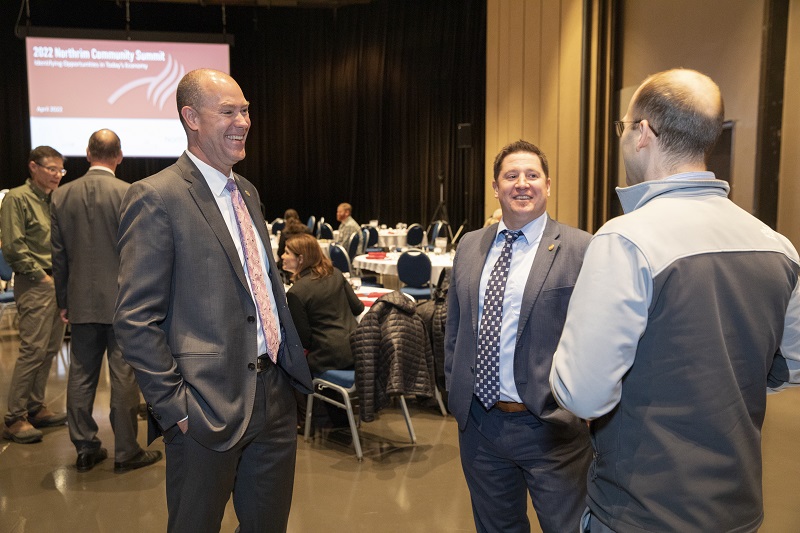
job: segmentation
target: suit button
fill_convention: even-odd
[[[247,319],[248,322],[251,323],[255,322],[255,317],[253,316],[248,316]]]
[[[470,370],[472,374],[473,373],[474,375],[475,371],[474,366],[470,366]]]
[[[251,370],[255,370],[256,366],[255,364],[251,362],[251,363],[248,364],[248,369]]]
[[[161,419],[161,415],[157,414],[155,414],[154,417],[155,419],[160,421]]]

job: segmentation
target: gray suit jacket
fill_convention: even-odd
[[[544,231],[525,288],[521,305],[514,357],[514,373],[517,390],[523,402],[532,413],[543,421],[579,429],[582,423],[573,415],[558,406],[551,393],[548,380],[553,356],[563,328],[569,301],[591,235],[581,230],[560,224],[548,217]],[[462,430],[466,425],[474,389],[478,331],[478,297],[480,279],[485,260],[497,231],[497,224],[465,234],[458,245],[448,293],[448,311],[445,332],[445,369],[447,388],[449,392],[448,405]]]
[[[51,196],[51,234],[53,271],[58,307],[69,311],[69,318],[72,323],[89,323],[112,324],[117,291],[119,260],[116,246],[121,204],[129,184],[116,178],[110,171],[92,169],[80,178],[56,189]]]
[[[194,439],[213,450],[226,451],[238,442],[244,433],[252,413],[257,381],[257,312],[234,243],[209,187],[196,166],[184,153],[175,164],[156,174],[133,184],[124,199],[119,235],[120,266],[119,291],[114,328],[125,358],[135,370],[138,381],[157,426],[150,425],[149,441],[188,415],[190,433]],[[284,289],[273,258],[256,187],[235,173],[236,182],[264,246],[269,263],[269,272],[283,334],[283,341],[278,362],[294,386],[303,392],[311,392],[311,378],[301,345],[287,306]]]

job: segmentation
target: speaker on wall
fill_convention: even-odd
[[[471,148],[472,143],[471,134],[471,123],[459,123],[457,126],[457,148]]]

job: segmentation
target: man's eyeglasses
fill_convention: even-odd
[[[640,119],[635,121],[614,121],[617,136],[619,137],[623,134],[626,124],[636,124],[640,123],[643,119]],[[648,125],[656,138],[660,135],[658,133],[649,122]]]
[[[59,174],[63,177],[67,174],[67,170],[63,168],[59,168],[51,166],[45,166],[36,161],[34,161],[35,164],[40,167],[44,169],[48,172],[54,175]]]

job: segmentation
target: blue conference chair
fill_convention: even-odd
[[[334,237],[333,230],[330,224],[326,223],[320,224],[318,238],[323,239],[332,240]]]
[[[379,240],[379,233],[377,229],[373,226],[367,226],[366,228],[368,233],[366,241],[364,248],[372,247],[377,245]]]
[[[433,289],[430,282],[432,267],[430,259],[425,253],[417,249],[413,249],[405,252],[398,258],[397,266],[398,278],[404,285],[399,291],[410,295],[417,299],[432,299],[433,295]]]
[[[1,320],[6,310],[15,308],[14,291],[7,286],[13,275],[13,270],[4,258],[1,249],[0,251],[0,279],[4,282],[5,286],[0,291],[0,318]]]
[[[418,247],[422,245],[424,235],[424,231],[421,225],[417,223],[414,223],[409,226],[407,230],[407,242],[408,246],[414,247]]]
[[[348,253],[343,246],[335,243],[331,243],[329,249],[329,253],[332,265],[344,273],[352,273],[352,267],[350,258]]]
[[[360,244],[361,240],[360,233],[354,233],[350,238],[346,248],[350,258],[352,265],[352,259],[358,255],[360,248]]]

